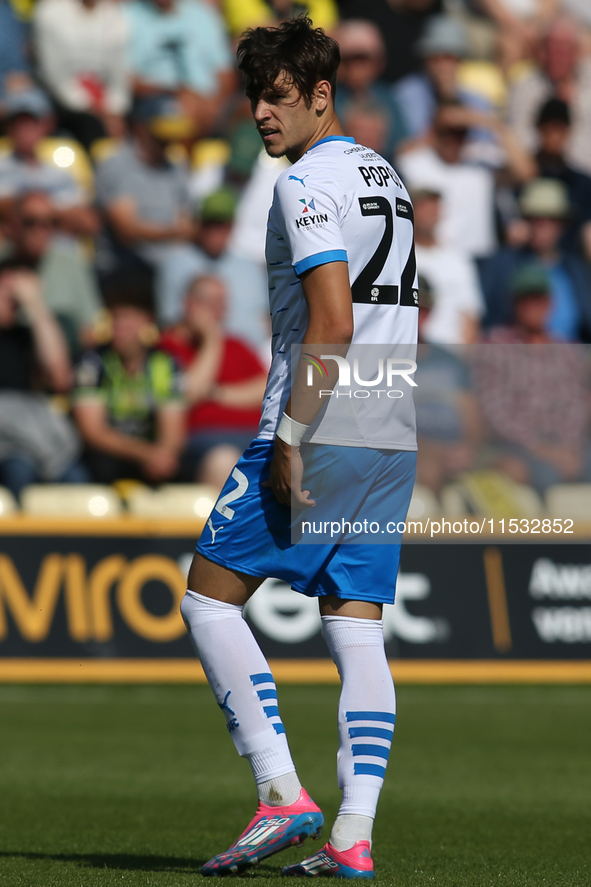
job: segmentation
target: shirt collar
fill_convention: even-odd
[[[352,143],[355,143],[355,139],[353,137],[349,137],[342,135],[334,135],[325,137],[314,143],[308,150],[312,150],[321,144],[333,141],[344,141]]]

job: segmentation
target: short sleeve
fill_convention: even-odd
[[[83,354],[75,369],[75,386],[73,395],[75,403],[87,399],[98,400],[106,400],[106,394],[102,385],[104,374],[103,364],[100,355],[96,352],[88,351]]]
[[[121,167],[121,159],[120,155],[114,155],[106,160],[98,167],[95,180],[97,202],[103,209],[126,193],[124,182],[125,178],[124,171]]]
[[[304,175],[305,170],[297,170],[303,174],[299,177],[288,171],[277,181],[274,204],[279,211],[278,223],[289,246],[295,272],[299,275],[317,266],[337,261],[347,262],[348,258],[341,231],[341,220],[343,213],[342,197],[335,187],[335,183],[312,173]]]

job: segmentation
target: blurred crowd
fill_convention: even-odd
[[[275,180],[288,163],[265,156],[235,69],[234,50],[242,30],[306,13],[339,41],[342,58],[335,104],[345,133],[384,156],[399,171],[413,198],[420,290],[419,481],[437,494],[451,480],[488,468],[542,493],[554,483],[591,480],[589,349],[591,338],[591,2],[585,0],[94,0],[0,0],[0,482],[18,498],[26,485],[39,482],[198,481],[220,487],[241,451],[255,435],[270,353],[264,249],[266,220]]]

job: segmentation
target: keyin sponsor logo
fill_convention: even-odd
[[[317,213],[314,198],[303,198],[299,200],[303,205],[302,214],[299,218],[295,220],[297,228],[311,227],[328,222],[328,214],[324,213]],[[309,214],[311,210],[313,214]]]

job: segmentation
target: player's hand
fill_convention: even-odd
[[[309,490],[302,491],[301,487],[304,467],[301,455],[298,447],[292,447],[279,438],[276,437],[273,458],[269,478],[263,485],[271,488],[280,503],[298,508],[306,508],[316,505],[315,501],[311,499]]]

